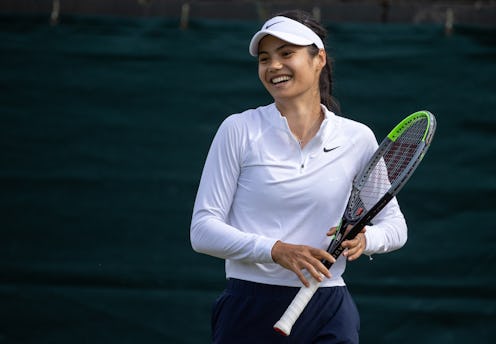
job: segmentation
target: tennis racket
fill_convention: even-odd
[[[431,143],[436,127],[436,121],[434,115],[427,111],[418,111],[405,118],[393,129],[381,143],[378,148],[364,168],[354,179],[348,203],[336,233],[328,248],[328,252],[336,259],[341,255],[344,249],[341,244],[346,240],[354,238],[365,226],[370,224],[372,219],[393,199],[406,183],[420,163]],[[274,326],[274,330],[288,337],[294,324],[320,285],[318,281],[312,278],[309,287],[302,287],[278,322]],[[325,267],[330,268],[332,263],[323,260]]]

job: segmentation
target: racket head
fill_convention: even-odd
[[[391,198],[395,196],[407,182],[420,163],[431,144],[436,128],[436,118],[430,111],[422,110],[409,115],[393,128],[381,143],[376,151],[367,164],[354,179],[351,193],[344,217],[348,223],[355,224],[373,209],[386,194]]]

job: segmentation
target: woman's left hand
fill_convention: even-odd
[[[350,261],[355,260],[361,256],[366,247],[366,239],[365,235],[366,229],[365,227],[352,239],[343,241],[342,245],[345,249],[343,255]],[[333,226],[327,233],[328,236],[335,235],[337,228]],[[347,229],[348,230],[352,228],[350,224]]]

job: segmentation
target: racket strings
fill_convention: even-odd
[[[415,122],[393,143],[388,151],[384,155],[384,160],[387,168],[388,176],[387,176],[391,183],[394,184],[407,168],[410,162],[415,156],[419,146],[423,140],[426,128],[428,124],[427,119],[422,119]]]
[[[350,199],[347,215],[350,220],[357,220],[380,200],[390,189],[396,182],[404,176],[409,164],[415,157],[420,144],[423,141],[426,128],[428,124],[426,119],[422,119],[415,122],[408,128],[393,142],[388,147],[381,157],[368,172],[359,185],[354,185]]]

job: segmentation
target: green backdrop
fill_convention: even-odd
[[[176,20],[63,17],[59,26],[49,26],[47,17],[3,15],[0,20],[0,212],[0,343],[209,343],[210,306],[224,285],[223,261],[194,253],[189,245],[189,224],[194,198],[206,152],[218,125],[228,114],[271,102],[258,80],[255,60],[246,52],[249,40],[260,24],[256,22],[193,21],[188,30],[180,30]],[[494,206],[496,202],[496,127],[496,30],[460,26],[448,37],[439,25],[328,24],[330,50],[335,62],[335,89],[344,115],[370,125],[380,140],[401,118],[417,110],[428,109],[438,116],[438,133],[425,161],[399,198],[409,224],[409,241],[402,250],[349,264],[345,277],[362,313],[362,343],[489,343],[496,338]]]

